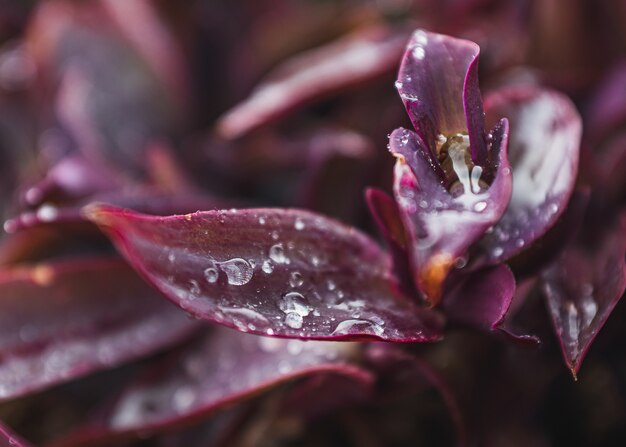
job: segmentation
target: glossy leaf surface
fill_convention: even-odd
[[[596,245],[591,249],[580,243],[570,245],[554,263],[542,273],[543,288],[547,299],[547,306],[552,318],[555,329],[560,342],[565,362],[575,376],[588,349],[626,289],[626,227],[623,221],[607,229],[606,234],[602,235]]]
[[[509,159],[513,173],[513,186],[511,200],[506,212],[494,227],[480,242],[480,248],[483,252],[483,263],[499,263],[512,257],[541,236],[553,225],[565,209],[573,191],[578,168],[581,127],[581,120],[574,106],[568,98],[558,92],[526,87],[517,87],[498,91],[485,100],[488,123],[496,122],[502,117],[507,117],[510,123]]]
[[[106,231],[134,267],[167,297],[188,312],[198,317],[244,331],[281,337],[312,339],[356,339],[369,338],[398,341],[427,341],[439,338],[440,318],[433,312],[420,310],[399,293],[390,269],[390,258],[370,239],[356,230],[324,217],[304,211],[269,209],[200,212],[183,216],[151,217],[102,205],[86,208],[86,214]]]

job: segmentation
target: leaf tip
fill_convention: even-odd
[[[436,306],[442,297],[443,288],[443,284],[449,272],[454,264],[454,259],[449,253],[439,253],[429,259],[423,269],[418,272],[418,283],[427,300],[431,307]]]

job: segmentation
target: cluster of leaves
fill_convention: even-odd
[[[390,2],[194,2],[52,0],[44,2],[0,3],[0,213],[5,220],[0,256],[0,445],[40,444],[69,447],[93,445],[546,445],[561,443],[599,445],[626,439],[626,358],[621,347],[625,334],[619,302],[626,286],[626,121],[625,8],[602,1],[474,0]],[[590,354],[579,383],[573,383],[589,350]],[[386,248],[375,240],[375,225]],[[562,427],[579,420],[576,430]]]

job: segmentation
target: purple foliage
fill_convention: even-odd
[[[625,322],[621,299],[626,287],[626,101],[626,7],[608,1],[472,0],[396,2],[230,1],[191,2],[50,0],[0,4],[0,209],[5,231],[0,237],[0,446],[189,446],[578,445],[622,445],[626,437]]]

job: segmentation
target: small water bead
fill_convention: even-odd
[[[396,89],[400,90],[403,86],[403,82],[399,80],[396,80],[394,86],[395,84]]]
[[[286,314],[285,319],[284,321],[287,326],[294,329],[298,329],[302,328],[303,322],[303,317],[295,312],[291,312]]]
[[[294,288],[302,286],[304,282],[304,280],[302,276],[299,272],[295,271],[291,272],[289,280],[289,285]]]
[[[498,258],[502,255],[504,251],[502,247],[495,247],[492,252],[492,257],[494,258]]]
[[[278,232],[276,231],[272,231],[271,234],[272,239],[274,240],[278,240],[279,236]]]
[[[327,287],[329,291],[334,291],[336,288],[336,283],[332,280],[328,280],[327,283]]]
[[[385,329],[380,325],[369,319],[351,319],[342,321],[338,324],[333,332],[334,335],[351,334],[356,332],[369,334],[378,336],[382,336]]]
[[[481,212],[485,210],[487,206],[487,203],[484,201],[480,201],[474,204],[474,210],[477,212]]]
[[[263,272],[267,274],[271,274],[273,272],[274,268],[274,267],[271,261],[269,260],[264,260],[261,268]]]
[[[266,223],[266,219],[263,217],[259,217],[258,222],[261,225],[265,225]]]
[[[419,46],[414,47],[413,51],[413,55],[415,58],[419,60],[423,60],[425,56],[425,50],[421,45],[417,45]]]
[[[559,208],[559,207],[556,203],[552,203],[548,206],[548,210],[550,214],[555,214],[558,212]]]
[[[297,218],[294,223],[294,228],[299,231],[303,230],[305,228],[305,224],[304,221],[299,218]]]
[[[288,314],[291,313],[295,313],[303,317],[308,316],[311,310],[309,306],[306,298],[301,294],[297,292],[289,292],[284,295],[279,303],[280,310]]]
[[[516,239],[515,244],[518,248],[522,248],[525,244],[525,241],[523,239],[519,238],[520,239]]]
[[[245,259],[239,258],[234,258],[224,262],[218,263],[220,269],[226,274],[228,283],[230,284],[239,286],[247,283],[253,278],[253,267]]]
[[[204,270],[204,276],[207,281],[208,282],[212,284],[216,283],[219,277],[219,273],[217,269],[214,267],[209,267]]]
[[[200,295],[201,291],[199,283],[195,280],[194,281],[193,279],[189,281],[190,285],[190,287],[189,289],[191,294],[194,295]]]
[[[285,255],[285,251],[282,244],[276,244],[271,247],[269,251],[269,255],[270,259],[279,264],[287,264],[290,262],[289,258]]]

